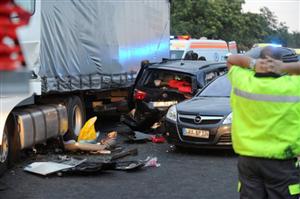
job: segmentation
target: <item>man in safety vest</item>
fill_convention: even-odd
[[[232,84],[231,103],[233,113],[232,132],[232,137],[233,147],[235,151],[239,156],[238,161],[239,183],[240,198],[245,199],[298,199],[300,192],[300,175],[297,163],[297,158],[300,154],[300,77],[289,75],[278,75],[278,72],[285,72],[300,73],[300,64],[296,55],[292,50],[285,48],[277,48],[268,46],[262,49],[260,55],[260,59],[256,60],[242,55],[232,55],[227,58],[229,71],[228,76]],[[288,69],[283,69],[285,64]],[[284,63],[286,62],[295,62],[293,63]]]

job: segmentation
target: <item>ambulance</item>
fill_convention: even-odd
[[[228,46],[225,40],[211,40],[204,38],[196,39],[192,39],[188,36],[178,36],[176,40],[171,38],[170,43],[170,58],[173,59],[185,59],[188,53],[192,52],[197,54],[197,59],[200,60],[213,61],[220,62],[225,61],[226,54],[230,53],[229,52]]]
[[[229,42],[228,43],[228,48],[230,53],[233,54],[237,54],[238,52],[237,45],[235,41],[231,41]]]

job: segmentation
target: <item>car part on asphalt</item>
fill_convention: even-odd
[[[115,160],[128,156],[134,156],[138,155],[138,151],[137,148],[131,148],[133,149],[124,150],[118,153],[114,154],[111,156],[110,156],[109,160],[111,161]]]
[[[93,116],[95,117],[90,118],[84,125],[80,131],[77,141],[80,142],[86,142],[91,143],[96,142],[97,136],[97,134],[95,128],[95,123],[97,119],[97,116]]]
[[[133,134],[128,135],[126,136],[128,140],[126,140],[126,142],[131,143],[143,143],[151,141],[152,137],[152,135],[147,134],[137,131],[133,131]]]
[[[101,150],[106,152],[102,152],[102,154],[105,153],[106,153],[107,150],[112,148],[116,146],[117,131],[113,131],[111,132],[109,132],[104,139],[97,143],[88,143],[76,142],[75,140],[71,140],[66,142],[64,142],[64,149],[68,151],[82,151],[95,152],[99,152],[101,155]]]
[[[151,141],[154,143],[164,143],[165,142],[165,138],[163,136],[159,135],[154,135],[156,136],[152,136]]]
[[[157,157],[152,157],[148,156],[144,161],[145,163],[144,167],[160,167],[161,165],[162,164],[158,163],[158,161]]]
[[[65,170],[76,167],[77,166],[85,162],[87,160],[85,159],[80,160],[78,159],[77,159],[72,158],[68,159],[59,163],[55,162],[47,161],[49,162],[35,162],[28,165],[24,168],[24,171],[30,172],[36,174],[42,175],[44,176],[59,172],[60,171]]]

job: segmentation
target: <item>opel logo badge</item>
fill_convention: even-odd
[[[168,96],[168,94],[167,93],[163,93],[162,96],[162,97],[167,98]]]
[[[197,116],[194,118],[194,122],[197,124],[200,124],[202,120],[201,116]]]

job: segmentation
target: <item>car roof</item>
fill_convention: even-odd
[[[224,62],[205,61],[193,60],[169,60],[163,62],[151,65],[147,68],[152,69],[171,70],[173,71],[187,73],[194,74],[202,68],[206,68],[210,66],[211,65],[223,65],[226,63]]]

